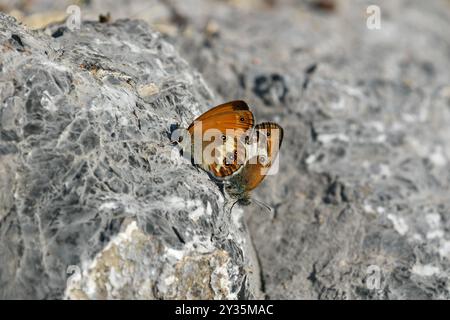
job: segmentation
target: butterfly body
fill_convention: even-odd
[[[226,186],[225,189],[232,199],[236,200],[238,204],[245,206],[249,205],[251,202],[250,190],[246,187],[248,180],[244,178],[244,176],[238,174],[235,176],[231,177]]]

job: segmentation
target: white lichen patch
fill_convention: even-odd
[[[379,215],[380,213],[380,215],[385,213],[386,211],[386,209],[384,207],[380,206],[378,206],[376,210]]]
[[[42,94],[41,101],[41,105],[47,110],[51,112],[55,112],[59,109],[58,108],[55,104],[52,97],[47,90],[44,90]]]
[[[209,217],[210,216],[212,215],[212,208],[210,202],[207,202],[206,213]]]
[[[206,206],[202,202],[202,201],[198,199],[188,200],[178,197],[174,196],[167,199],[165,206],[169,206],[171,209],[178,210],[185,210],[189,211],[189,218],[196,222],[203,216],[212,214],[212,209],[209,201]]]
[[[400,235],[405,235],[409,229],[408,225],[407,225],[405,220],[401,217],[391,214],[389,214],[388,213],[387,218],[392,221],[394,228]]]
[[[118,203],[110,201],[111,202],[106,202],[100,205],[99,210],[113,210],[118,208]]]
[[[437,267],[431,265],[427,265],[415,264],[412,269],[412,273],[413,273],[417,275],[426,277],[435,275],[440,273],[440,269]]]
[[[243,209],[240,207],[235,206],[232,211],[231,214],[233,224],[235,225],[237,229],[241,228],[242,226],[242,217],[244,213]]]
[[[425,216],[425,219],[429,227],[429,230],[426,235],[426,238],[430,240],[434,239],[438,239],[444,237],[445,234],[441,227],[441,218],[439,214],[437,213],[430,213]]]
[[[153,242],[151,237],[143,233],[138,227],[136,221],[132,221],[127,224],[124,230],[117,235],[92,261],[86,261],[82,267],[81,278],[68,282],[65,294],[65,299],[122,299],[126,298],[141,299],[154,299],[152,288],[154,283],[145,280],[152,279],[152,269],[148,266],[152,259],[152,257],[156,252],[157,247]]]
[[[450,241],[448,241],[444,240],[444,242],[443,240],[439,249],[439,254],[443,257],[449,259],[450,257]]]
[[[445,234],[443,230],[437,229],[438,230],[434,230],[427,232],[426,237],[429,240],[442,238],[444,235]]]
[[[430,228],[430,229],[434,230],[440,228],[441,222],[441,216],[437,213],[430,213],[425,216],[426,221]]]
[[[147,97],[155,95],[159,93],[160,91],[159,87],[156,84],[152,83],[148,83],[150,84],[141,85],[137,88],[138,94],[142,97]]]
[[[202,202],[199,199],[187,200],[180,197],[174,196],[166,199],[166,202],[168,206],[172,209],[179,210],[185,209],[189,210],[197,207],[202,206]]]
[[[223,297],[228,297],[228,299],[237,299],[237,292],[231,292],[231,284],[229,272],[228,268],[229,264],[229,257],[223,255],[215,259],[211,260],[211,265],[214,269],[211,275],[211,285],[215,293],[214,299],[220,299]],[[235,266],[234,271],[238,274],[237,266]],[[222,252],[225,253],[225,251]]]
[[[325,145],[337,140],[340,141],[345,142],[349,142],[350,140],[348,136],[342,133],[338,133],[334,134],[330,133],[331,134],[321,134],[318,136],[318,140]]]
[[[237,266],[233,266],[228,252],[216,248],[208,237],[194,236],[192,240],[179,249],[170,248],[158,243],[156,239],[146,234],[139,229],[135,220],[126,222],[126,227],[91,261],[83,263],[80,274],[68,281],[65,295],[65,299],[155,299],[159,298],[168,299],[236,299],[237,293],[231,290],[233,277],[239,273]],[[160,258],[154,258],[158,254]]]
[[[203,255],[187,256],[178,262],[176,266],[177,287],[175,299],[198,299],[200,295],[204,299],[236,299],[237,293],[231,291],[231,276],[229,273],[229,268],[230,258],[227,252],[223,250],[217,250],[209,254]]]
[[[447,159],[444,152],[443,148],[441,146],[437,146],[429,156],[430,161],[436,166],[438,167],[442,167],[446,165],[447,163]]]
[[[206,213],[204,208],[200,206],[198,208],[194,210],[189,213],[189,218],[193,220],[194,221],[196,221],[202,216]]]
[[[166,251],[167,256],[174,258],[177,260],[181,260],[185,254],[185,250],[178,250],[171,248],[167,248]]]
[[[305,161],[306,164],[309,165],[313,164],[317,159],[318,157],[318,155],[314,154],[312,154],[308,156]]]
[[[367,202],[365,202],[363,206],[364,211],[367,213],[371,214],[375,213],[375,210],[371,204]]]

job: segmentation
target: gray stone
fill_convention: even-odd
[[[0,67],[1,131],[0,150],[0,298],[44,298],[99,299],[131,298],[140,299],[162,298],[223,299],[259,297],[258,270],[242,217],[242,210],[224,211],[224,199],[217,185],[211,181],[206,173],[195,168],[170,143],[170,128],[174,123],[183,126],[212,105],[213,96],[200,75],[192,70],[173,48],[143,22],[122,20],[109,24],[86,22],[75,32],[56,24],[45,31],[30,31],[5,14],[0,14]],[[64,30],[56,37],[49,36],[55,29]],[[226,237],[218,227],[227,229]]]
[[[450,245],[449,222],[450,198],[450,74],[450,47],[448,41],[450,10],[446,1],[365,1],[361,2],[337,1],[335,10],[319,10],[306,2],[272,1],[273,6],[261,2],[251,3],[237,1],[230,5],[220,2],[197,1],[177,3],[178,13],[188,21],[188,30],[168,37],[192,65],[200,70],[209,84],[225,100],[243,98],[250,102],[258,121],[275,120],[285,128],[285,139],[281,151],[280,171],[277,177],[270,177],[254,192],[254,196],[276,208],[271,216],[262,214],[257,206],[247,207],[245,212],[261,265],[263,286],[267,297],[275,299],[448,299],[450,295]],[[382,16],[380,31],[366,28],[366,9],[371,4],[379,5]]]
[[[196,114],[207,109],[205,102],[217,103],[238,98],[248,101],[258,120],[278,121],[284,128],[285,138],[281,151],[280,172],[276,177],[270,177],[253,193],[254,197],[274,207],[272,214],[265,214],[255,205],[244,208],[246,220],[260,266],[261,286],[267,298],[279,299],[450,299],[450,245],[449,193],[450,173],[450,46],[448,42],[450,11],[447,1],[400,0],[396,1],[335,1],[335,9],[320,7],[312,1],[211,1],[201,0],[179,1],[142,1],[132,1],[127,10],[118,2],[93,1],[81,8],[84,17],[95,18],[101,13],[111,12],[112,20],[123,17],[141,18],[152,24],[202,76],[215,95],[199,93],[194,99],[196,110],[179,106],[176,112],[168,106],[173,118],[185,124]],[[15,182],[15,172],[22,172],[16,155],[24,148],[13,140],[24,133],[14,131],[17,126],[30,133],[40,128],[33,123],[26,127],[2,123],[2,139],[10,139],[0,147],[3,155],[2,186]],[[181,170],[184,180],[175,174],[166,180],[171,185],[177,181],[187,181],[192,188],[202,188],[196,183],[216,187],[186,163]],[[381,30],[370,30],[366,27],[367,7],[374,4],[381,8]],[[84,297],[85,279],[105,274],[92,265],[88,272],[73,284],[72,297]],[[17,230],[18,223],[12,223],[6,236],[2,225],[2,238],[15,245],[23,241]],[[119,243],[145,240],[151,233],[115,239],[123,249],[121,255],[128,254],[130,246]],[[10,212],[16,196],[9,190],[0,194],[3,212]],[[17,268],[13,254],[7,267],[2,267],[0,277],[9,281]],[[2,96],[17,96],[14,83],[2,82]],[[93,261],[104,261],[103,256],[116,257],[112,244]],[[168,274],[161,273],[160,280],[185,269],[167,265]],[[55,3],[47,0],[33,5],[36,12]],[[22,119],[23,107],[9,114],[9,119]],[[121,236],[134,231],[132,222],[118,231]],[[249,274],[248,284],[258,288],[258,280]],[[141,93],[158,91],[153,85],[137,91]],[[63,11],[68,3],[62,1],[52,5]],[[153,252],[152,246],[138,253],[145,257]],[[161,162],[149,162],[154,170],[160,170]],[[22,51],[18,42],[12,40],[10,46]],[[243,248],[244,256],[252,257],[252,250]],[[168,298],[173,291],[173,287],[164,289]],[[110,290],[112,298],[120,296],[120,292]],[[220,253],[210,260],[221,261]],[[17,98],[13,105],[24,105]],[[189,269],[191,258],[184,265]],[[117,152],[123,156],[130,151]],[[114,180],[118,185],[123,178]]]

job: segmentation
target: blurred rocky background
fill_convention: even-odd
[[[347,1],[317,0],[141,1],[0,1],[0,10],[24,23],[23,27],[1,15],[2,52],[1,75],[2,120],[0,236],[0,293],[1,297],[138,298],[393,299],[450,299],[450,161],[450,0]],[[253,196],[275,208],[270,215],[255,205],[236,210],[234,219],[221,210],[221,192],[203,173],[173,159],[161,160],[166,131],[174,121],[186,124],[213,105],[232,99],[248,100],[258,120],[278,121],[285,129],[279,174],[266,179]],[[95,174],[95,165],[107,163],[113,170],[99,169],[102,179],[114,185],[88,193],[74,170],[71,187],[65,179],[74,169],[76,162],[86,179]],[[90,165],[84,169],[72,151],[76,146],[52,126],[69,120],[77,123],[79,151]],[[66,8],[73,4],[79,6],[83,23],[79,32],[65,30]],[[380,29],[367,27],[371,4],[380,7]],[[66,265],[81,265],[81,275],[66,285]],[[229,230],[228,242],[210,235],[225,225]],[[59,193],[68,188],[60,203],[47,195],[55,184]],[[119,147],[106,147],[113,139],[132,140]],[[76,111],[98,100],[97,111]],[[45,92],[69,101],[56,103],[50,98],[42,99]],[[85,221],[94,221],[100,211],[101,223],[90,228]],[[112,104],[120,118],[107,119]],[[47,230],[46,217],[60,224]],[[55,146],[68,161],[55,158]],[[115,138],[110,135],[118,129],[126,131]],[[49,175],[57,177],[44,187]],[[48,138],[47,149],[38,145]],[[40,57],[47,47],[49,58]],[[136,104],[137,115],[128,107]],[[53,170],[42,170],[51,162]],[[143,153],[143,159],[129,159]],[[50,69],[46,59],[56,64]],[[124,186],[137,188],[130,193]],[[140,133],[135,128],[140,118]]]

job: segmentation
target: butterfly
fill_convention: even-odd
[[[223,182],[226,191],[238,204],[246,205],[250,204],[250,192],[260,184],[271,168],[277,156],[283,137],[283,129],[278,124],[271,122],[265,122],[254,126],[254,117],[248,106],[244,101],[236,100],[219,105],[209,110],[198,117],[188,126],[187,131],[190,141],[187,146],[195,163],[215,178]]]
[[[252,137],[254,142],[252,145],[257,147],[256,152],[249,153],[250,158],[242,168],[240,172],[230,177],[226,184],[225,189],[230,196],[238,203],[242,205],[250,205],[250,191],[256,188],[273,169],[272,165],[277,161],[278,152],[282,143],[284,132],[281,126],[272,122],[264,122],[255,126]],[[263,203],[257,202],[261,205]]]

